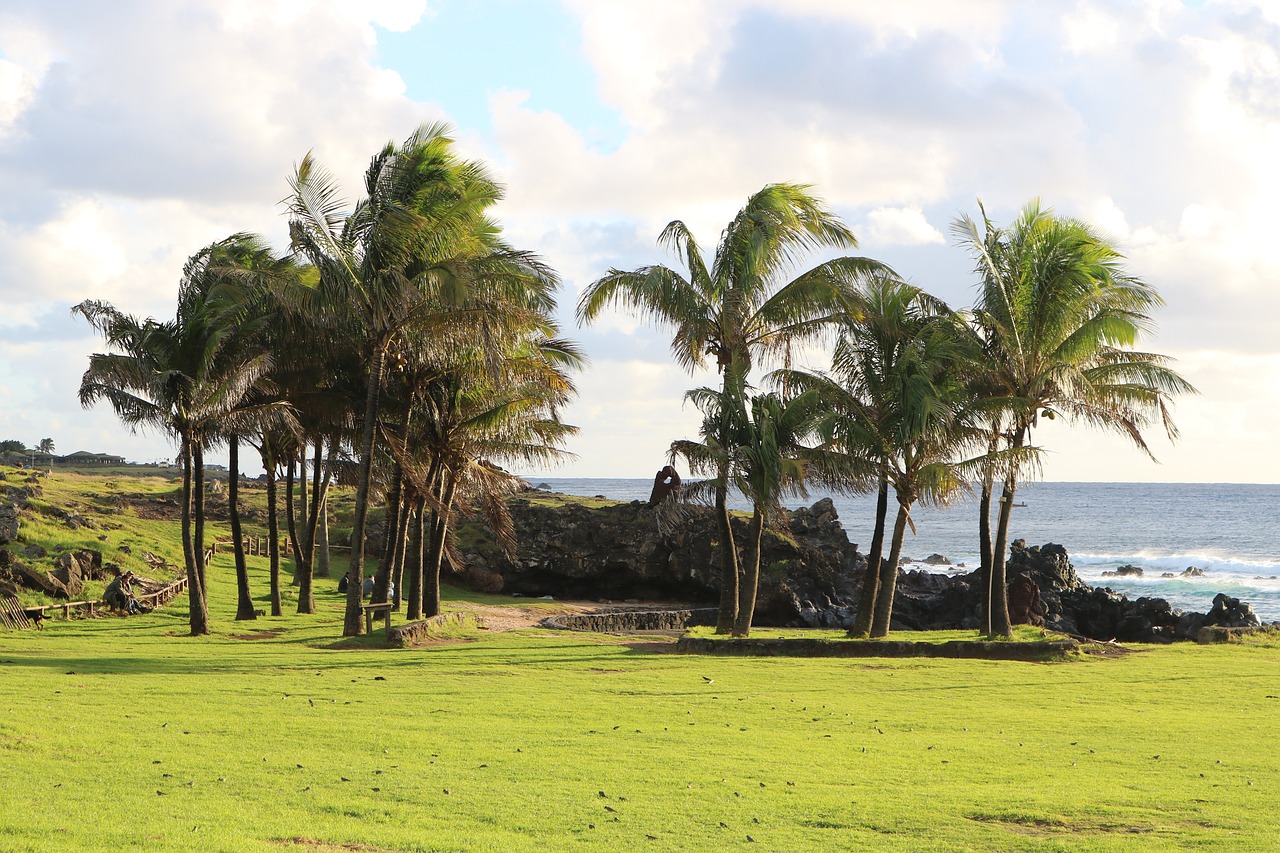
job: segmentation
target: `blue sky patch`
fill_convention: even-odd
[[[577,20],[554,0],[488,0],[484,3],[439,0],[415,27],[403,33],[378,30],[378,58],[384,66],[397,71],[406,83],[409,98],[440,104],[461,129],[485,133],[492,131],[488,95],[501,89],[528,91],[527,108],[555,112],[584,133],[588,144],[603,151],[613,150],[623,139],[627,130],[620,114],[599,100],[595,90],[595,74],[582,51],[581,32]]]

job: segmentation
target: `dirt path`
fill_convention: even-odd
[[[474,613],[481,621],[484,629],[493,632],[499,632],[537,627],[547,617],[569,613],[581,613],[599,609],[600,605],[593,602],[556,602],[554,606],[525,605],[521,606],[487,605],[458,602],[452,606],[457,610]]]

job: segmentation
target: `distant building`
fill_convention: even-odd
[[[124,457],[105,453],[93,453],[85,451],[78,451],[65,456],[54,457],[55,464],[91,466],[117,466],[126,464]]]

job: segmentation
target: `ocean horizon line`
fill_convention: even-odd
[[[1019,484],[1018,490],[1039,485],[1061,484],[1066,485],[1088,485],[1147,486],[1209,486],[1280,487],[1280,483],[1262,482],[1218,481],[1170,481],[1148,480],[1125,481],[1111,480],[1059,480],[1028,480]],[[513,472],[514,476],[527,480],[652,480],[655,474],[618,476],[596,475],[570,475],[550,473],[528,474]],[[691,481],[706,479],[697,477],[684,477]]]

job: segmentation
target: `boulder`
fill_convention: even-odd
[[[1142,577],[1144,573],[1143,569],[1139,567],[1131,565],[1123,565],[1112,571],[1103,571],[1102,577]]]
[[[919,561],[925,564],[932,565],[952,565],[952,563],[947,557],[935,553]]]
[[[1008,584],[1008,604],[1011,624],[1017,625],[1024,624],[1042,627],[1045,623],[1045,612],[1039,588],[1029,574],[1023,572],[1015,576]]]
[[[77,550],[59,555],[55,560],[52,575],[65,589],[70,597],[80,596],[85,580],[104,580],[106,577],[100,552],[84,550]]]
[[[17,541],[19,528],[19,506],[12,502],[0,502],[0,546]]]
[[[1182,640],[1196,640],[1200,629],[1205,626],[1206,614],[1191,612],[1184,612],[1178,618],[1175,628],[1175,639]]]
[[[1010,551],[1007,563],[1007,576],[1012,577],[1024,570],[1035,580],[1043,593],[1047,589],[1058,591],[1073,591],[1087,588],[1077,575],[1065,549],[1062,545],[1053,543],[1028,547],[1024,539],[1015,539],[1010,545]]]
[[[92,529],[96,526],[91,521],[78,513],[67,510],[63,508],[54,506],[55,507],[49,507],[46,511],[48,515],[61,521],[69,528],[74,530],[82,527]]]
[[[1260,625],[1260,621],[1249,604],[1220,593],[1213,600],[1212,606],[1205,619],[1203,626],[1238,627],[1255,627]]]
[[[48,573],[39,571],[15,560],[8,570],[9,575],[12,579],[26,588],[54,598],[70,599],[71,597],[66,588],[59,580]]]
[[[1185,577],[1204,577],[1205,573],[1203,569],[1194,566],[1190,566],[1180,573],[1180,576]]]

